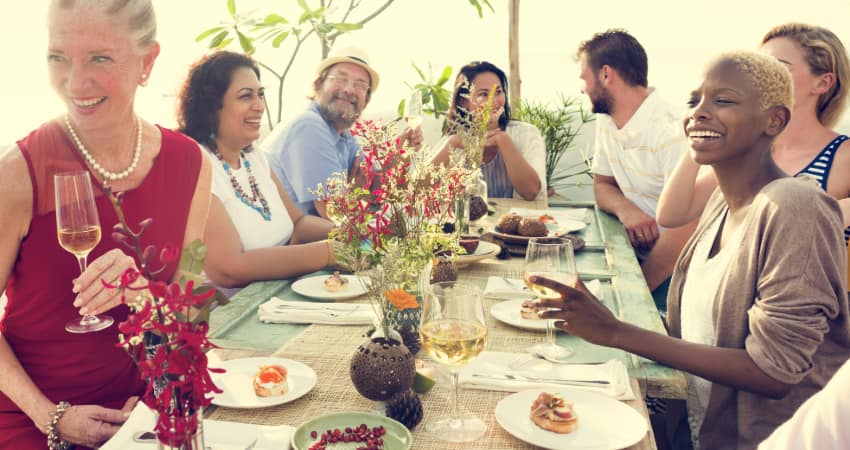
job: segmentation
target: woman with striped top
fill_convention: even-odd
[[[790,23],[776,26],[763,37],[761,50],[777,58],[789,68],[794,84],[794,102],[790,121],[784,132],[775,140],[771,155],[777,165],[788,174],[813,176],[822,188],[839,201],[844,218],[844,227],[850,226],[850,147],[848,137],[833,130],[846,106],[850,84],[850,67],[846,50],[835,34],[822,27],[796,23]],[[686,223],[699,216],[717,183],[711,168],[704,165],[702,170],[687,154],[681,161],[662,192],[658,205],[657,220],[662,226],[673,227]],[[845,228],[845,239],[850,238],[850,228]]]

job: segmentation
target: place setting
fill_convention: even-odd
[[[211,367],[225,369],[224,373],[210,373],[212,380],[223,392],[214,394],[212,404],[217,406],[238,409],[263,408],[288,403],[300,398],[312,390],[317,382],[317,374],[312,368],[301,362],[285,358],[269,357],[233,359],[211,364]]]
[[[204,419],[202,424],[203,432],[204,450],[284,450],[289,449],[295,427],[288,425],[262,425]],[[156,414],[144,404],[139,402],[123,425],[112,438],[99,447],[100,450],[149,450],[156,447],[157,439],[154,429],[156,422]]]
[[[495,419],[504,430],[519,439],[534,445],[550,449],[574,449],[615,450],[631,446],[643,439],[648,430],[646,421],[637,411],[620,401],[595,393],[562,386],[556,389],[535,389],[521,391],[506,397],[497,404],[495,411]]]

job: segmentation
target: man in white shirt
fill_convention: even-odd
[[[646,53],[638,41],[624,30],[609,30],[597,34],[580,45],[577,54],[581,69],[582,90],[591,100],[593,112],[597,114],[595,149],[593,165],[594,189],[597,206],[617,217],[625,227],[638,256],[649,289],[654,292],[656,303],[661,310],[666,310],[666,284],[680,251],[693,230],[695,223],[674,229],[663,230],[656,224],[655,215],[658,200],[665,181],[687,148],[687,141],[677,109],[663,101],[647,81],[648,66]]]

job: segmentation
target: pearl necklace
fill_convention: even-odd
[[[78,149],[90,166],[103,178],[107,180],[114,181],[120,180],[129,176],[135,169],[140,158],[142,143],[142,126],[140,118],[136,116],[137,128],[138,130],[137,135],[136,144],[132,161],[126,169],[120,172],[112,172],[107,170],[100,165],[89,152],[83,144],[73,128],[67,115],[65,117],[65,124]]]

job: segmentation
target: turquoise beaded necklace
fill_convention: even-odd
[[[225,171],[230,178],[231,184],[236,194],[237,198],[245,204],[259,213],[265,221],[271,221],[271,215],[267,200],[262,194],[251,169],[251,164],[245,157],[244,152],[240,151],[240,159],[242,164],[246,169],[251,190],[251,197],[247,195],[232,172],[230,164],[225,161],[219,152],[214,153],[222,164]]]

